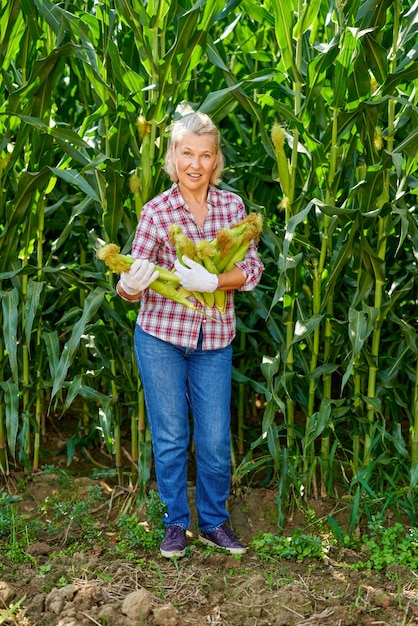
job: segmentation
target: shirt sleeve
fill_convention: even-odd
[[[249,247],[245,257],[242,261],[236,263],[235,266],[239,268],[245,277],[245,281],[238,291],[250,291],[254,289],[260,281],[264,267],[258,252],[256,244],[252,241]],[[243,200],[239,196],[235,196],[237,203],[237,214],[234,221],[239,221],[243,219],[247,216]]]
[[[156,263],[157,251],[159,243],[157,232],[153,217],[153,211],[151,203],[147,203],[142,209],[140,218],[137,227],[132,245],[131,254],[136,258],[144,258]]]
[[[264,267],[255,244],[251,242],[244,260],[235,264],[245,276],[245,281],[238,291],[250,291],[254,289],[260,281]]]

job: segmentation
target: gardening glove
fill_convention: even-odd
[[[217,275],[209,272],[205,267],[183,255],[183,264],[178,260],[176,260],[174,265],[175,269],[175,274],[181,279],[181,284],[186,290],[194,292],[205,292],[210,293],[215,291],[218,287],[219,283]]]
[[[128,271],[120,273],[120,283],[123,290],[129,295],[134,295],[145,290],[153,282],[159,277],[159,272],[153,269],[156,267],[154,263],[144,259],[136,259]]]

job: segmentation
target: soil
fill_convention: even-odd
[[[43,471],[29,478],[16,475],[2,480],[1,491],[15,494],[20,517],[25,517],[28,529],[35,520],[43,520],[39,532],[22,551],[20,559],[11,559],[3,544],[0,554],[0,623],[22,626],[155,626],[223,625],[228,626],[339,626],[372,625],[403,626],[418,624],[418,575],[395,565],[381,572],[352,571],[348,564],[362,557],[347,550],[331,551],[323,559],[285,560],[264,563],[252,549],[239,558],[209,549],[198,541],[196,522],[193,518],[189,541],[190,546],[184,559],[168,560],[160,556],[158,548],[137,548],[124,554],[115,552],[114,520],[125,511],[131,495],[128,491],[110,486],[106,481]],[[247,543],[259,533],[278,533],[274,489],[249,487],[232,494],[229,502],[232,528]],[[71,511],[52,535],[48,531],[48,524],[52,525],[54,506],[71,501],[73,508],[77,502],[86,502],[92,485],[101,491],[102,499],[88,510],[90,529],[94,518],[94,538],[71,521]],[[296,527],[302,528],[307,525],[306,515],[296,508],[282,532],[289,535]],[[326,502],[312,501],[309,508],[319,524],[329,508]],[[189,495],[193,502],[193,487]]]

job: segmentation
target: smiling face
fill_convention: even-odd
[[[199,135],[190,132],[185,134],[173,149],[173,160],[177,171],[179,187],[192,193],[196,193],[207,191],[211,177],[217,165],[219,153],[216,149],[214,139],[208,135]]]

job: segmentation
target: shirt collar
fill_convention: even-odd
[[[173,208],[176,209],[186,206],[186,204],[179,190],[177,182],[174,182],[170,190],[170,202]],[[208,190],[207,203],[209,210],[216,205],[215,194],[216,190],[215,186],[211,184]]]

